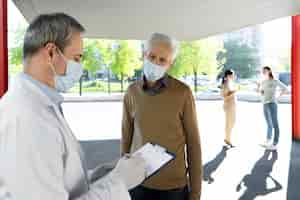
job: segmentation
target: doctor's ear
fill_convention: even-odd
[[[149,53],[147,51],[143,51],[143,56],[142,54],[143,58],[143,59],[147,59],[147,57]]]
[[[48,53],[50,57],[50,59],[52,59],[55,53],[56,50],[57,52],[57,48],[55,44],[53,43],[47,43],[45,46],[45,48]]]

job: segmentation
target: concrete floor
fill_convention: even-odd
[[[285,199],[283,192],[281,192],[280,197],[277,191],[284,190],[285,187],[277,179],[272,180],[270,173],[274,175],[273,168],[277,161],[278,157],[278,153],[273,153],[266,150],[261,157],[256,162],[251,170],[251,172],[246,174],[242,179],[242,184],[237,184],[235,190],[240,191],[243,187],[247,186],[247,188],[240,197],[232,199],[243,199],[247,200],[258,199]],[[101,163],[109,162],[115,159],[119,158],[119,152],[120,140],[100,140],[98,141],[82,141],[81,144],[87,156],[88,167],[91,169]],[[300,200],[300,195],[299,189],[300,181],[300,142],[294,142],[292,147],[287,194],[287,200]],[[223,148],[212,160],[204,164],[204,175],[203,180],[206,186],[212,184],[219,179],[223,179],[222,175],[219,175],[219,177],[215,174],[218,169],[222,167],[222,163],[226,160],[229,152],[227,149]],[[219,188],[218,193],[214,196],[224,196],[219,191],[226,192]],[[273,187],[267,187],[268,181],[273,181]],[[203,189],[204,195],[209,195],[207,190]],[[231,193],[234,194],[234,188],[235,184],[233,184]],[[231,179],[227,183],[232,183]],[[271,198],[271,193],[275,193]],[[228,190],[227,193],[230,193]]]
[[[292,143],[291,159],[290,163],[289,180],[288,187],[287,200],[299,200],[300,198],[300,193],[299,189],[300,183],[300,141],[296,142],[296,141]]]
[[[266,131],[265,122],[262,113],[262,108],[261,104],[255,103],[239,103],[238,108],[238,118],[236,127],[233,136],[233,140],[238,147],[228,150],[223,148],[224,126],[224,119],[221,102],[212,101],[206,102],[198,101],[197,105],[203,153],[204,176],[203,185],[203,194],[202,199],[207,200],[223,199],[230,200],[240,199],[241,200],[263,199],[282,200],[287,199],[287,192],[289,195],[289,200],[299,200],[299,190],[295,184],[299,179],[296,172],[298,171],[300,162],[297,159],[300,150],[297,144],[293,144],[292,155],[293,160],[290,165],[291,141],[291,108],[290,104],[283,104],[279,105],[279,118],[281,130],[281,136],[278,152],[272,152],[266,151],[258,145],[264,140]],[[64,113],[71,126],[76,136],[81,140],[86,154],[89,167],[93,167],[100,163],[107,162],[119,157],[120,124],[122,109],[121,103],[73,104],[69,103],[64,105]],[[290,182],[288,179],[290,173]]]

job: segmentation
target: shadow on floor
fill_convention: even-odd
[[[225,159],[227,155],[227,152],[229,148],[225,146],[223,146],[222,150],[217,154],[215,158],[204,165],[203,170],[203,180],[207,182],[209,183],[207,184],[212,184],[214,181],[214,177],[213,179],[212,175],[220,166]]]
[[[82,147],[85,154],[87,165],[89,169],[93,169],[99,165],[101,162],[101,164],[110,162],[119,158],[120,156],[120,140],[93,140],[91,141],[81,141],[80,143]]]
[[[300,198],[300,193],[299,189],[300,183],[300,142],[298,141],[299,142],[294,141],[292,145],[291,156],[290,166],[289,173],[289,180],[287,194],[287,199],[290,200],[299,200]]]
[[[257,197],[260,196],[264,196],[282,189],[282,185],[274,178],[271,175],[272,170],[273,172],[273,167],[278,158],[278,153],[275,151],[270,151],[266,150],[261,158],[257,161],[252,169],[250,174],[245,175],[241,181],[238,185],[236,189],[237,192],[241,191],[244,187],[244,192],[239,199],[240,200],[253,200]],[[267,187],[267,183],[268,179],[273,182],[272,183],[273,187]]]
[[[251,200],[255,199],[255,197],[272,193],[282,189],[281,184],[277,182],[274,178],[270,176],[274,165],[278,157],[277,152],[265,151],[263,156],[258,160],[252,169],[251,174],[246,175],[238,185],[236,189],[240,191],[245,187],[245,191],[239,199],[242,200]],[[80,142],[85,153],[87,162],[88,168],[91,169],[95,168],[100,163],[105,163],[110,162],[120,157],[120,140],[94,140],[92,141],[82,141]],[[292,148],[290,169],[288,191],[288,200],[300,200],[300,195],[299,189],[300,181],[300,142],[294,142]],[[221,151],[217,154],[215,158],[204,165],[204,181],[210,183],[214,182],[213,174],[221,165],[225,159],[227,155],[227,148],[223,147]],[[267,179],[269,179],[274,183],[275,187],[267,189]]]

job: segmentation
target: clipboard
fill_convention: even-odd
[[[146,162],[147,167],[146,171],[147,175],[146,176],[146,180],[156,174],[164,167],[176,158],[175,154],[170,152],[165,148],[157,144],[149,143],[147,143],[131,155],[135,156],[136,155],[140,155]]]

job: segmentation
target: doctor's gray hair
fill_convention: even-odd
[[[30,24],[26,31],[24,39],[23,54],[23,59],[26,60],[26,58],[30,57],[36,53],[39,49],[43,47],[49,43],[53,43],[63,52],[66,46],[68,46],[74,33],[81,33],[85,32],[85,28],[74,18],[63,13],[54,13],[52,14],[43,14],[36,17]]]
[[[166,44],[171,47],[172,51],[172,58],[174,61],[178,53],[179,49],[179,43],[173,38],[167,35],[160,33],[152,33],[150,37],[144,44],[144,52],[147,52],[151,50],[151,49],[154,45],[162,43]]]

